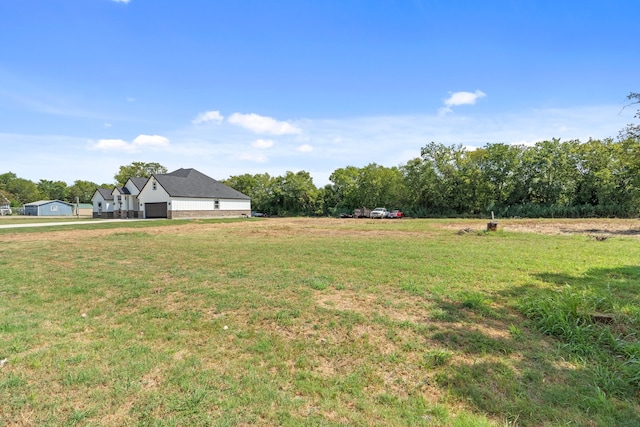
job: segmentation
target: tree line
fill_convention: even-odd
[[[230,176],[224,183],[252,198],[252,209],[271,215],[335,216],[351,213],[356,207],[402,209],[409,216],[422,217],[471,216],[486,217],[492,212],[501,217],[635,217],[640,215],[640,125],[630,124],[614,139],[581,141],[552,139],[539,142],[532,146],[497,143],[471,150],[459,145],[448,145],[432,142],[422,148],[419,156],[403,165],[388,167],[373,163],[362,167],[348,166],[334,170],[329,178],[330,183],[321,188],[315,187],[309,171],[287,172],[281,176],[271,176],[267,173]],[[15,206],[41,199],[57,199],[72,202],[89,202],[98,185],[87,181],[75,181],[72,187],[63,182],[43,180],[37,183],[22,179],[10,172],[0,175],[0,203],[5,196]],[[166,173],[167,168],[157,163],[136,162],[122,167],[113,179],[122,186],[129,177],[147,177],[154,173]],[[632,105],[640,103],[640,93],[631,93],[628,97]],[[640,109],[635,117],[640,118]]]
[[[421,149],[421,155],[398,167],[387,167],[373,163],[363,167],[349,166],[335,170],[330,177],[330,184],[316,189],[308,172],[288,172],[283,176],[272,177],[266,174],[232,176],[224,183],[252,197],[252,208],[270,215],[338,215],[351,212],[357,207],[400,209],[410,216],[420,217],[487,216],[492,212],[503,217],[582,217],[605,216],[631,217],[640,214],[640,138],[619,140],[561,141],[557,139],[539,142],[533,146],[500,144],[490,144],[475,150],[432,142]]]
[[[110,188],[116,185],[123,186],[130,177],[149,177],[153,174],[166,173],[168,169],[158,163],[134,162],[128,165],[120,166],[119,170],[114,176],[114,183],[106,183],[99,185],[93,182],[84,180],[77,180],[70,186],[64,181],[41,180],[37,183],[17,176],[14,172],[0,173],[0,204],[4,204],[5,200],[9,201],[11,206],[20,207],[26,203],[42,200],[59,200],[73,203],[77,200],[81,203],[90,203],[95,192],[98,187]]]
[[[288,172],[283,176],[274,177],[265,174],[231,176],[225,183],[251,197],[253,208],[270,215],[333,215],[348,214],[359,207],[399,209],[414,217],[487,216],[492,212],[501,217],[634,217],[640,215],[640,124],[628,124],[615,139],[591,140],[583,143],[578,140],[563,141],[556,139],[541,141],[532,146],[494,143],[472,151],[458,144],[453,146],[432,142],[422,148],[419,156],[398,167],[387,167],[373,163],[363,167],[349,166],[335,170],[330,176],[330,183],[321,188],[315,187],[308,172]],[[631,105],[640,104],[640,92],[627,95]],[[640,118],[639,109],[634,118]]]

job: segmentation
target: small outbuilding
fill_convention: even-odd
[[[43,200],[30,203],[24,205],[23,210],[24,215],[29,216],[73,216],[75,208],[73,204],[58,200]]]
[[[76,214],[79,216],[88,217],[86,216],[92,217],[93,205],[89,203],[80,203],[74,206],[78,209],[77,210]]]

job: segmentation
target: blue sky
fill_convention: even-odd
[[[614,137],[632,119],[635,108],[623,109],[628,93],[640,91],[637,26],[640,4],[637,0],[582,1],[512,0],[219,0],[21,0],[1,2],[0,16],[0,173],[11,171],[23,178],[111,183],[120,166],[136,161],[161,163],[171,170],[192,167],[220,180],[233,175],[267,173],[275,176],[303,170],[311,173],[317,186],[325,185],[334,169],[376,163],[389,167],[404,164],[430,142],[480,147],[488,143],[530,143],[556,137],[564,140]]]

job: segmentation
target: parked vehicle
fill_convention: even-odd
[[[401,218],[405,215],[399,210],[393,210],[389,213],[388,218]]]
[[[372,211],[371,212],[369,217],[373,219],[374,218],[379,218],[379,219],[387,217],[388,213],[389,212],[385,209],[387,208],[376,208]]]
[[[252,211],[251,214],[252,217],[267,217],[267,215],[265,213]]]
[[[369,218],[370,216],[371,210],[363,207],[363,208],[354,209],[353,216],[355,218]]]

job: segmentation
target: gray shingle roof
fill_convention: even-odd
[[[52,203],[59,203],[64,204],[69,206],[73,206],[73,204],[64,201],[56,200],[58,199],[54,200],[42,200],[24,204],[24,206],[40,206]]]
[[[157,181],[171,197],[215,198],[234,199],[250,199],[250,197],[212,178],[211,178],[192,168],[186,169],[182,168],[170,173],[154,175]]]
[[[146,184],[148,180],[148,178],[141,178],[137,177],[135,178],[130,178],[130,179],[137,188],[140,191]]]
[[[112,193],[113,189],[111,188],[98,188],[97,190],[104,200],[113,200],[113,196]]]

